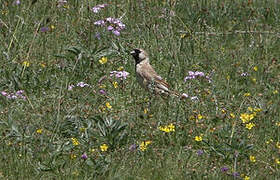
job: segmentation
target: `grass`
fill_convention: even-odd
[[[97,13],[93,13],[91,8],[106,1],[69,1],[61,5],[55,1],[23,1],[19,4],[8,1],[1,2],[0,35],[0,76],[0,110],[1,154],[0,177],[6,179],[173,179],[279,179],[280,155],[279,83],[280,79],[279,68],[280,47],[279,32],[279,1],[202,1],[134,1],[124,0],[111,2]],[[154,97],[140,88],[134,75],[134,61],[128,53],[135,47],[144,48],[150,55],[151,63],[162,77],[166,79],[175,90],[188,94],[189,98],[182,100],[170,97],[166,98]],[[95,26],[94,22],[108,17],[119,18],[126,26],[118,36],[100,26]],[[200,71],[210,78],[211,83],[204,77],[183,81],[190,71]],[[111,71],[122,70],[130,73],[126,79],[119,79],[110,75]],[[21,89],[24,93],[13,98],[8,98]],[[76,86],[80,82],[88,83],[84,87]],[[107,58],[107,62],[98,62],[102,58]]]

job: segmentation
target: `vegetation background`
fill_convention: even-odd
[[[164,1],[138,0],[92,1],[88,0],[50,1],[35,0],[31,1],[14,1],[0,0],[0,7],[0,138],[0,151],[1,155],[0,172],[1,179],[246,179],[280,179],[280,99],[279,95],[280,75],[280,31],[280,1],[276,0],[194,0],[170,0]],[[137,83],[134,74],[134,60],[128,53],[135,47],[144,48],[150,55],[151,63],[159,74],[169,82],[172,88],[188,95],[187,99],[181,100],[170,97],[160,98],[143,91]]]

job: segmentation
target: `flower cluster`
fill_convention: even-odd
[[[124,71],[111,71],[110,74],[111,77],[114,76],[117,78],[122,79],[120,80],[125,80],[129,74],[128,72]]]
[[[79,82],[79,83],[76,84],[78,85],[69,85],[68,87],[69,92],[70,91],[75,87],[92,87],[88,84],[83,82]]]
[[[106,7],[107,6],[109,5],[107,4],[99,4],[101,5],[97,5],[92,8],[92,10],[94,13],[98,13],[101,9]]]
[[[248,110],[251,112],[249,113],[243,113],[240,115],[240,119],[241,119],[243,124],[246,124],[245,127],[250,130],[251,129],[256,125],[252,122],[249,122],[256,117],[257,113],[257,112],[261,112],[263,110],[259,108],[256,108],[248,107]]]
[[[153,142],[151,141],[144,141],[142,142],[141,142],[139,146],[141,151],[143,151],[147,150],[147,146]]]
[[[100,149],[102,152],[106,152],[108,149],[109,148],[107,144],[102,144],[101,146],[100,144]]]
[[[171,132],[175,132],[175,127],[171,122],[171,124],[164,126],[159,126],[159,128],[158,129],[162,131],[167,133]]]
[[[16,91],[16,93],[8,93],[4,91],[1,92],[2,95],[7,97],[9,99],[15,99],[20,98],[25,100],[27,98],[22,94],[24,94],[24,90],[18,90],[20,91]]]
[[[108,31],[110,31],[117,36],[121,35],[120,34],[120,31],[124,29],[125,28],[125,24],[121,22],[121,20],[117,18],[108,17],[103,20],[99,20],[95,22],[94,21],[94,25],[101,26],[106,26]]]
[[[194,79],[201,77],[205,77],[208,81],[210,84],[212,82],[209,76],[206,76],[204,72],[197,71],[193,72],[194,71],[189,71],[188,73],[189,75],[184,78],[184,80],[185,82],[189,80]]]

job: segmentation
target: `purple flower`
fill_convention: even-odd
[[[241,73],[241,76],[245,77],[249,75],[246,71],[245,73]]]
[[[44,33],[45,32],[49,31],[49,28],[47,27],[43,27],[39,30]]]
[[[114,33],[112,34],[116,34],[114,35],[118,36],[120,35],[120,32],[116,30],[111,31]]]
[[[237,172],[233,172],[233,174],[231,174],[235,177],[239,177],[239,173]]]
[[[73,85],[69,85],[68,87],[68,91],[70,91],[74,88],[72,87],[76,87]]]
[[[107,93],[105,90],[101,89],[99,91],[100,94],[104,95],[108,94]]]
[[[108,31],[112,31],[114,29],[110,24],[107,28]]]
[[[137,149],[137,145],[136,144],[132,144],[129,148],[130,151],[135,151]]]
[[[183,98],[188,98],[189,97],[188,94],[184,93],[180,96]]]
[[[110,76],[115,76],[115,77],[120,79],[125,80],[129,74],[128,72],[124,71],[111,71],[110,74]]]
[[[220,171],[225,172],[229,170],[229,168],[225,166],[220,169],[222,170]]]
[[[20,5],[21,1],[20,3],[20,0],[17,0],[13,3],[16,5]]]
[[[57,7],[60,7],[67,3],[67,0],[58,0],[57,5],[58,3]]]
[[[105,21],[103,20],[99,20],[95,22],[94,21],[94,25],[98,25],[101,26],[105,25]]]
[[[203,154],[204,152],[204,151],[200,149],[198,150],[197,151],[197,155],[199,156]]]
[[[97,13],[103,8],[104,8],[109,4],[99,4],[101,5],[97,5],[92,8],[93,13]]]
[[[4,91],[3,91],[0,93],[4,96],[6,96],[6,98],[11,99],[15,99],[20,98],[25,100],[27,98],[23,95],[24,91],[22,90],[20,90],[15,93],[8,93]]]
[[[89,86],[90,88],[90,85],[86,83],[82,82],[79,82],[79,84],[78,82],[76,86],[83,87]]]
[[[195,77],[196,76],[204,77],[206,75],[202,72],[196,71],[195,73]]]
[[[86,160],[88,157],[86,153],[84,153],[83,155],[82,153],[81,159]]]
[[[191,96],[191,100],[195,101],[199,99],[198,98],[197,96],[193,96],[192,98]]]
[[[95,35],[95,39],[96,37],[99,41],[101,38],[101,37],[100,33],[97,32]]]

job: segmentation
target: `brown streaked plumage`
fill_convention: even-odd
[[[150,66],[149,57],[148,55],[144,50],[140,49],[134,49],[131,53],[135,60],[135,67],[136,77],[140,85],[145,89],[151,92],[158,94],[173,95],[179,97],[179,93],[170,90],[169,87],[168,83],[164,81],[162,77],[158,75],[151,65]]]

